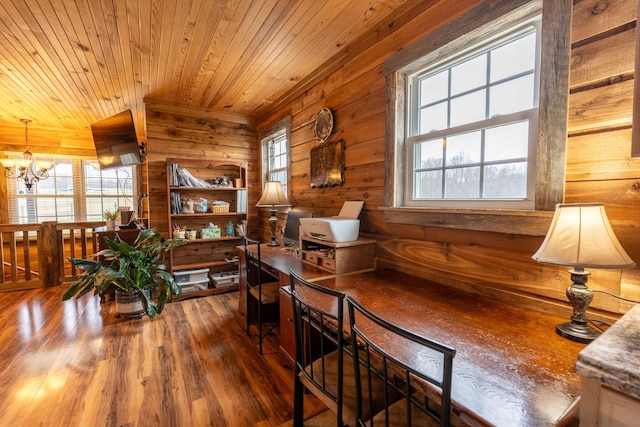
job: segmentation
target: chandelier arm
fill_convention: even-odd
[[[19,178],[18,177],[18,175],[16,173],[16,167],[14,166],[12,167],[6,167],[5,170],[5,177],[15,179]]]

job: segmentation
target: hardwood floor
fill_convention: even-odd
[[[79,300],[61,301],[64,287],[0,293],[0,426],[255,426],[266,427],[282,425],[292,418],[293,373],[279,364],[277,336],[270,336],[264,343],[264,356],[258,356],[256,336],[247,337],[244,331],[244,318],[237,313],[238,292],[169,303],[161,315],[152,320],[148,318],[129,320],[115,318],[113,302],[100,305],[98,297],[86,296]],[[311,413],[318,411],[321,405],[308,394],[305,409]]]

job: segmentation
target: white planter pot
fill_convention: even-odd
[[[128,292],[119,290],[115,290],[115,294],[117,317],[123,315],[126,317],[139,318],[144,315],[144,307],[139,295],[136,291]]]
[[[106,220],[106,229],[109,230],[115,230],[115,220]]]

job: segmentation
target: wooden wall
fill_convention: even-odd
[[[640,264],[640,243],[637,238],[640,215],[640,159],[631,159],[631,137],[633,121],[633,100],[637,0],[618,0],[605,2],[592,0],[583,0],[574,4],[572,18],[572,61],[570,71],[570,91],[568,121],[567,160],[565,195],[566,202],[588,202],[595,201],[604,203],[617,235],[623,246],[636,263]],[[611,273],[610,291],[640,300],[640,267],[634,269]],[[613,311],[624,312],[631,308],[631,304],[596,295],[596,304]],[[599,277],[594,275],[591,280],[595,286],[600,286]]]
[[[148,210],[150,226],[155,228],[164,235],[168,237],[168,209],[166,158],[185,158],[248,161],[248,224],[256,221],[256,203],[260,194],[258,182],[258,174],[253,172],[259,169],[258,161],[259,157],[256,142],[255,119],[247,115],[189,107],[152,100],[146,100],[147,140],[147,166]]]
[[[359,44],[347,47],[344,54],[323,67],[324,71],[302,81],[298,90],[274,105],[270,113],[257,118],[258,133],[288,115],[292,115],[292,202],[295,207],[312,209],[319,216],[336,215],[345,200],[366,200],[362,216],[361,233],[377,240],[377,266],[393,268],[448,284],[564,315],[569,312],[564,289],[571,283],[566,268],[536,263],[530,258],[542,242],[546,228],[538,235],[525,235],[388,223],[383,218],[384,171],[386,91],[382,68],[385,59],[477,4],[479,0],[445,0],[437,2],[422,0],[407,15],[393,17],[394,21],[383,23],[361,38]],[[569,120],[565,198],[566,202],[603,202],[619,238],[631,257],[640,263],[640,245],[636,241],[640,211],[640,163],[630,157],[636,1],[612,0],[606,2],[583,0],[574,2],[572,17],[572,66],[570,72]],[[312,132],[313,118],[325,106],[334,112],[335,130],[331,138],[346,140],[346,183],[338,188],[310,189],[309,152],[317,143]],[[590,284],[594,287],[640,299],[640,269],[623,271],[592,270]],[[611,318],[629,309],[630,305],[606,296],[596,295],[592,306],[605,311],[593,315]]]

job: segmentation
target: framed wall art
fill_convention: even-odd
[[[343,139],[321,144],[311,149],[310,155],[311,163],[311,168],[310,172],[311,178],[311,188],[320,188],[340,186],[344,184],[344,145],[345,143]]]

